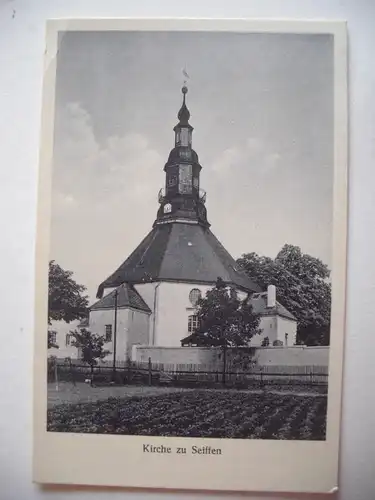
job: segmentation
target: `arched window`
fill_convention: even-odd
[[[195,307],[198,301],[201,297],[202,295],[200,290],[196,288],[195,288],[190,291],[189,296],[190,303]]]
[[[188,330],[189,334],[191,334],[195,332],[199,325],[199,320],[197,315],[190,315],[188,318]]]

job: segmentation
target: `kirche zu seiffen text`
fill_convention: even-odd
[[[170,447],[162,445],[143,444],[143,453],[160,454],[182,454],[203,455],[222,455],[222,451],[220,448],[216,448],[209,446],[191,446],[190,448],[182,447]]]

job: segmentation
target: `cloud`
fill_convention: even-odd
[[[219,177],[236,176],[236,172],[242,172],[251,170],[251,175],[266,175],[278,167],[280,163],[281,157],[280,153],[270,150],[265,141],[259,138],[253,137],[249,137],[243,143],[232,146],[219,153],[216,158],[212,161],[210,170]]]
[[[55,207],[62,210],[73,203],[80,210],[93,201],[97,205],[104,205],[108,207],[114,204],[129,202],[142,196],[142,204],[147,204],[156,197],[157,190],[162,179],[162,171],[163,159],[159,152],[151,147],[147,138],[139,133],[131,133],[121,137],[117,136],[108,137],[102,145],[97,141],[89,114],[77,103],[70,103],[60,112],[56,125],[56,134],[57,140],[54,153],[54,178],[53,187]]]
[[[120,136],[110,136],[101,143],[97,140],[89,113],[79,103],[70,103],[56,113],[56,119],[52,197],[51,257],[65,268],[73,271],[78,281],[87,286],[90,297],[94,299],[98,284],[128,256],[149,230],[155,218],[157,209],[157,194],[164,181],[163,167],[165,160],[150,144],[148,138],[141,134],[134,132]]]

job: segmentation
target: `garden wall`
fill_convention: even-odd
[[[171,347],[149,346],[133,346],[133,353],[132,360],[135,361],[147,363],[150,357],[153,363],[174,364],[215,364],[220,358],[221,350],[216,348],[202,347]]]
[[[289,347],[259,347],[227,349],[227,357],[228,363],[232,359],[241,357],[249,359],[261,366],[328,366],[329,358],[329,347],[316,347],[293,346]],[[132,357],[133,361],[147,362],[150,357],[152,363],[175,364],[199,364],[212,365],[214,368],[222,362],[222,350],[218,348],[194,347],[171,347],[149,346],[133,346],[133,350]]]

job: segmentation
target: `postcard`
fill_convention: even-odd
[[[328,493],[337,491],[345,315],[347,210],[347,101],[346,23],[330,21],[288,21],[180,19],[50,20],[47,26],[41,140],[36,263],[36,295],[34,405],[34,479],[37,483],[188,490]]]

